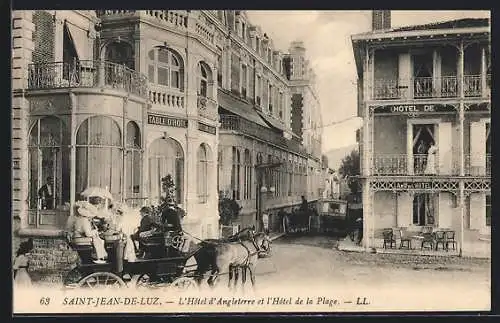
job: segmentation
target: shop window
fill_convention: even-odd
[[[122,195],[122,154],[121,132],[117,122],[110,117],[100,116],[93,116],[83,121],[78,130],[76,138],[76,192],[80,193],[88,187],[95,186],[108,189],[113,195],[114,199],[120,199]]]
[[[126,169],[125,173],[126,181],[126,194],[125,199],[131,202],[133,202],[132,205],[140,205],[139,199],[141,198],[140,194],[141,190],[141,161],[142,157],[141,148],[141,138],[139,126],[134,121],[129,121],[126,130]]]
[[[62,207],[65,203],[69,203],[70,182],[69,159],[69,134],[64,131],[66,129],[60,119],[55,117],[46,117],[37,120],[31,128],[29,142],[29,198],[28,202],[30,210],[53,210]],[[42,224],[37,221],[36,224]]]
[[[197,191],[200,204],[201,203],[207,203],[209,195],[209,170],[210,172],[209,166],[210,162],[208,149],[205,144],[201,144],[198,149],[197,155],[198,161],[197,168],[198,166],[198,178],[197,180],[198,184]]]
[[[183,200],[184,168],[184,155],[181,145],[176,141],[170,138],[158,138],[149,146],[149,183],[150,187],[149,194],[150,199],[154,202],[159,202],[161,197],[165,197],[166,192],[162,186],[161,179],[170,174],[175,185],[176,202],[181,205]]]
[[[148,54],[148,78],[150,83],[153,83],[174,89],[183,90],[182,81],[183,83],[183,65],[180,56],[175,52],[169,49],[161,48],[152,50]]]

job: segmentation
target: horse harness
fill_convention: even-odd
[[[244,266],[246,266],[246,268],[249,264],[250,257],[260,252],[260,249],[255,240],[254,236],[253,235],[251,240],[253,245],[256,249],[256,251],[255,252],[251,252],[249,248],[245,245],[241,239],[238,239],[238,241],[246,250],[248,254],[245,261],[244,262]]]

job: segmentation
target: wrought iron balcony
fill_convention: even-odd
[[[436,154],[432,165],[429,164],[429,159],[427,154],[415,154],[410,157],[406,154],[379,154],[373,156],[373,166],[372,174],[379,176],[389,175],[393,176],[400,175],[439,175],[439,171],[438,155]]]
[[[475,154],[470,155],[465,155],[464,162],[464,175],[469,176],[491,177],[491,154],[481,155]]]
[[[459,79],[455,76],[447,76],[443,77],[419,77],[408,79],[375,79],[372,89],[372,98],[376,100],[394,100],[417,99],[440,98],[451,98],[459,96]],[[484,86],[481,75],[467,75],[463,77],[464,95],[467,97],[476,97],[489,96],[489,92],[491,81],[491,76],[487,74]]]
[[[29,72],[28,79],[28,89],[40,89],[73,88],[108,88],[121,90],[146,98],[148,94],[147,85],[147,78],[143,75],[122,65],[117,64],[105,61],[77,61],[72,63],[62,62],[31,64],[28,67]]]

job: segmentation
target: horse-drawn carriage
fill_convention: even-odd
[[[181,232],[168,231],[164,232],[159,231],[145,238],[140,238],[140,252],[145,256],[137,258],[134,262],[124,260],[125,236],[119,233],[104,233],[100,236],[105,242],[105,247],[108,254],[108,260],[104,263],[94,263],[91,256],[93,251],[92,237],[73,238],[69,243],[72,248],[78,253],[81,261],[79,265],[67,274],[64,283],[66,287],[98,288],[107,287],[113,288],[132,287],[174,287],[180,289],[187,289],[195,286],[194,274],[196,265],[187,265],[188,261],[198,250],[185,250],[186,240]]]
[[[104,233],[100,235],[105,240],[105,246],[108,253],[108,261],[104,263],[94,263],[91,256],[93,251],[92,238],[88,237],[80,238],[74,238],[69,242],[72,248],[78,252],[81,262],[78,266],[69,272],[64,281],[65,286],[69,288],[121,288],[125,287],[148,288],[174,288],[178,290],[188,290],[197,286],[205,273],[212,269],[212,259],[203,259],[207,255],[212,258],[211,251],[213,246],[223,243],[239,242],[244,246],[242,241],[247,240],[255,244],[253,229],[247,228],[225,239],[210,239],[202,240],[193,247],[189,242],[183,231],[158,231],[145,237],[141,238],[140,245],[145,256],[132,262],[123,259],[123,255],[125,239],[122,234],[114,233]],[[264,248],[257,246],[256,252],[259,258],[265,256],[270,250],[270,242],[266,239]],[[205,262],[202,270],[198,267],[200,259]],[[220,268],[216,275],[221,275]],[[201,250],[205,251],[199,258]],[[248,246],[243,247],[248,251]],[[190,259],[194,260],[191,264]]]

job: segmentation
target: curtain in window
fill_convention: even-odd
[[[208,199],[208,158],[206,146],[203,144],[199,146],[197,154],[198,162],[197,166],[198,170],[198,180],[197,178],[198,185],[197,190],[200,203],[206,203]]]
[[[121,185],[122,181],[122,162],[123,158],[121,138],[121,131],[116,121],[109,117],[101,116],[94,116],[85,120],[78,129],[76,141],[76,190],[77,194],[81,192],[88,187],[95,186],[106,188],[112,193],[115,199],[121,199],[122,191]]]
[[[164,197],[166,192],[162,191],[161,178],[162,178],[170,174],[176,187],[176,195],[177,203],[182,204],[183,198],[184,162],[183,150],[178,142],[170,138],[168,139],[158,138],[149,146],[149,196],[152,201],[159,202],[162,195]]]
[[[141,168],[141,140],[140,131],[138,126],[135,122],[131,121],[127,123],[126,136],[126,168],[125,172],[126,180],[126,198],[136,198],[140,197]]]

